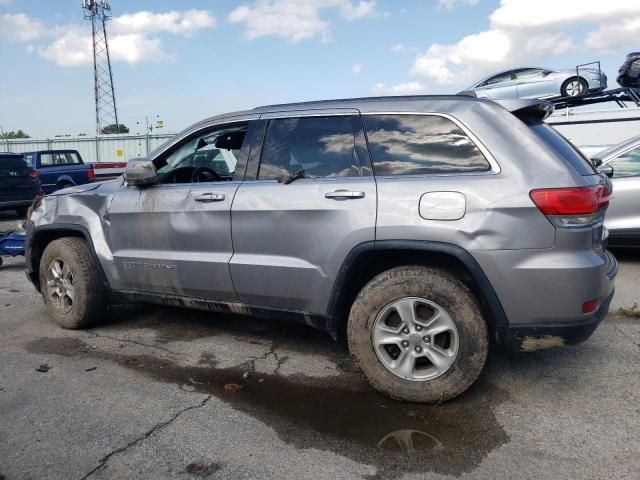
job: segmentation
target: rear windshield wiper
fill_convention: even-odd
[[[290,173],[287,177],[281,178],[283,177],[277,178],[278,182],[285,184],[289,184],[297,180],[302,178],[306,178],[305,170],[302,168],[297,171],[292,173]]]

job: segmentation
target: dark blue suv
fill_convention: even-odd
[[[36,197],[42,193],[40,180],[38,171],[29,166],[21,154],[9,153],[0,152],[0,210],[15,210],[19,216],[24,217],[28,208]]]

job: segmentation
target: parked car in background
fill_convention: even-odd
[[[24,217],[29,207],[37,196],[42,193],[39,175],[38,171],[29,166],[22,155],[13,153],[6,153],[0,152],[0,210],[13,210],[17,212],[20,217]]]
[[[40,172],[43,191],[48,194],[60,189],[98,181],[110,180],[120,175],[127,163],[95,163],[85,164],[78,150],[43,150],[23,153],[28,164]]]
[[[124,178],[45,196],[27,223],[27,271],[53,318],[64,328],[83,328],[102,318],[110,301],[140,301],[297,321],[347,339],[350,351],[372,386],[396,399],[437,403],[459,395],[477,379],[485,363],[491,339],[512,349],[529,351],[585,341],[606,314],[613,294],[618,262],[603,246],[603,218],[609,201],[608,179],[543,120],[553,108],[539,100],[491,101],[456,95],[338,100],[271,106],[215,117],[196,124],[151,153],[148,158],[129,161]]]
[[[464,91],[474,91],[478,98],[501,99],[514,99],[518,98],[527,99],[537,98],[541,99],[559,96],[566,97],[575,97],[591,92],[604,90],[607,86],[607,76],[598,69],[592,68],[579,69],[579,76],[576,76],[576,69],[552,69],[537,67],[526,67],[506,71],[492,75],[469,87]]]
[[[639,135],[617,145],[597,153],[593,159],[599,170],[611,176],[614,195],[611,201],[605,220],[605,226],[610,232],[609,244],[613,246],[635,247],[640,248],[640,137]]]
[[[617,81],[622,87],[640,88],[640,52],[632,52],[626,56],[625,61],[619,69]]]

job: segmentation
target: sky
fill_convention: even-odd
[[[135,133],[144,131],[145,117],[164,121],[164,132],[175,132],[208,116],[268,104],[319,99],[379,95],[456,93],[487,75],[517,66],[570,67],[599,59],[612,87],[626,53],[640,49],[640,0],[290,0],[110,0],[112,17],[108,29],[119,119]],[[80,0],[0,0],[0,124],[5,131],[21,129],[36,137],[95,132],[90,22],[84,20]]]

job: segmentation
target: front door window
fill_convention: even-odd
[[[233,180],[238,168],[238,161],[247,130],[247,124],[240,124],[216,129],[189,139],[167,155],[155,161],[158,174],[158,183],[191,183],[224,181]]]

